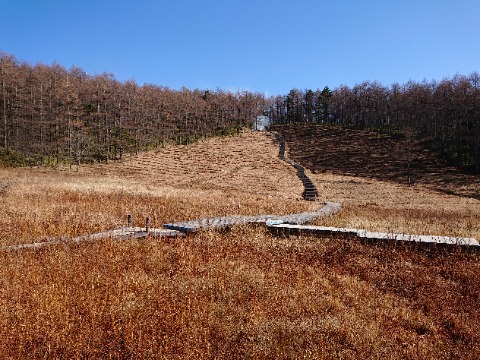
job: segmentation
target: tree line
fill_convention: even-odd
[[[119,82],[113,74],[89,75],[80,68],[73,67],[68,70],[58,64],[46,65],[42,64],[32,65],[17,60],[14,56],[0,52],[0,154],[4,160],[25,165],[38,165],[103,161],[120,158],[124,152],[137,153],[141,150],[151,149],[171,143],[185,144],[216,135],[233,133],[246,126],[251,126],[257,115],[262,114],[265,107],[265,99],[262,94],[240,91],[233,93],[220,90],[191,90],[184,88],[177,90],[150,84],[139,85],[134,81]]]
[[[480,173],[480,75],[476,72],[467,76],[459,75],[439,81],[408,82],[402,85],[396,83],[388,87],[376,82],[363,82],[352,87],[342,86],[332,90],[327,87],[314,91],[293,89],[286,95],[279,95],[266,99],[263,94],[241,91],[235,93],[218,90],[191,90],[184,88],[177,90],[150,84],[138,85],[134,80],[123,82],[116,80],[113,74],[89,75],[79,67],[73,67],[68,70],[58,64],[46,65],[42,64],[32,65],[17,60],[14,56],[0,52],[0,156],[6,161],[32,165],[102,161],[121,158],[123,153],[137,153],[142,150],[156,148],[170,143],[185,144],[216,135],[233,133],[244,127],[251,127],[258,115],[267,115],[271,124],[303,123],[339,125],[345,127],[399,133],[408,128],[424,140],[448,162],[476,173]]]
[[[403,85],[396,83],[388,87],[376,82],[363,82],[352,87],[340,86],[332,91],[327,86],[322,90],[305,90],[293,89],[286,95],[271,98],[268,111],[272,124],[301,123],[312,123],[338,125],[348,128],[374,130],[397,134],[409,128],[449,163],[475,173],[480,173],[480,76],[476,71],[468,76],[458,75],[439,81],[409,82]]]

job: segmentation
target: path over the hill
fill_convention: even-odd
[[[369,240],[413,242],[427,244],[460,245],[465,245],[480,248],[478,241],[472,238],[457,238],[440,236],[420,235],[411,235],[391,233],[378,233],[360,229],[349,229],[315,226],[305,226],[301,225],[323,216],[329,216],[339,211],[342,206],[338,203],[328,202],[316,211],[285,215],[227,216],[193,220],[164,225],[164,229],[151,229],[148,225],[144,228],[134,227],[129,226],[94,234],[71,238],[48,238],[41,242],[6,247],[7,250],[32,249],[36,250],[50,245],[94,241],[105,238],[111,238],[117,240],[151,237],[175,237],[182,236],[188,233],[206,229],[215,229],[250,223],[262,223],[275,232],[292,233],[337,234],[351,235]],[[279,134],[274,133],[280,145],[279,157],[297,169],[297,174],[303,182],[305,189],[302,197],[307,200],[315,200],[317,191],[313,183],[305,174],[304,168],[285,157],[285,143]]]
[[[317,196],[318,196],[318,192],[314,184],[308,176],[306,175],[305,170],[301,165],[296,163],[290,159],[285,156],[286,146],[285,142],[282,136],[277,132],[273,131],[271,132],[275,137],[279,144],[279,158],[294,167],[297,171],[297,175],[302,182],[304,187],[304,191],[302,195],[305,200],[315,201]]]

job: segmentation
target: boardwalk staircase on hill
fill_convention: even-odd
[[[303,225],[320,217],[332,215],[339,211],[342,206],[338,203],[328,202],[316,211],[285,215],[229,216],[199,219],[169,224],[165,224],[163,229],[150,228],[150,219],[146,218],[145,228],[133,227],[130,215],[127,220],[127,226],[103,232],[73,238],[63,237],[50,237],[34,243],[9,246],[2,249],[7,250],[18,250],[27,249],[38,250],[47,246],[62,244],[75,244],[109,238],[116,240],[122,240],[135,238],[160,237],[180,237],[201,230],[223,228],[251,223],[264,224],[274,234],[292,235],[290,234],[342,235],[363,240],[410,243],[414,243],[426,245],[455,246],[461,246],[480,251],[480,245],[477,239],[440,236],[371,232],[367,230]],[[285,142],[278,133],[274,133],[280,147],[279,152],[279,157],[294,167],[304,186],[303,199],[314,201],[318,194],[313,182],[308,178],[303,167],[285,157]]]
[[[302,195],[305,200],[311,201],[315,201],[318,195],[318,192],[314,184],[308,176],[307,176],[303,167],[285,156],[286,146],[285,142],[281,135],[276,132],[272,132],[279,144],[279,158],[294,167],[297,171],[297,175],[303,183],[304,190]]]

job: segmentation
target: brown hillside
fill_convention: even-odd
[[[245,226],[226,231],[205,231],[181,238],[111,240],[46,247],[40,250],[0,251],[0,353],[4,359],[42,358],[185,359],[290,359],[294,358],[317,359],[477,359],[480,349],[480,261],[477,252],[368,244],[343,238],[325,236],[275,237],[262,227]],[[124,225],[127,213],[133,214],[135,225],[140,226],[148,214],[155,228],[166,222],[232,214],[291,213],[317,209],[324,200],[341,202],[345,208],[334,216],[317,221],[321,224],[367,228],[372,230],[480,237],[480,200],[433,191],[422,185],[411,186],[372,177],[352,176],[330,170],[309,175],[319,190],[320,202],[302,201],[302,186],[293,167],[278,159],[278,145],[271,134],[246,132],[238,137],[213,139],[190,146],[172,147],[124,158],[123,162],[61,169],[0,169],[0,246],[32,242],[47,236],[76,236]]]
[[[364,177],[406,185],[411,184],[418,186],[424,186],[442,192],[480,199],[480,180],[479,176],[461,174],[457,169],[447,166],[430,151],[423,146],[421,142],[410,135],[402,136],[395,136],[373,132],[343,129],[337,127],[309,125],[283,125],[273,128],[283,135],[289,147],[290,157],[315,173],[327,173],[343,175]]]

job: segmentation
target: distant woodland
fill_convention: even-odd
[[[79,68],[66,69],[56,63],[50,66],[39,64],[34,66],[17,61],[16,57],[0,52],[0,108],[1,130],[0,151],[4,162],[21,165],[49,165],[61,163],[80,163],[118,159],[125,153],[137,153],[141,150],[151,149],[171,143],[186,144],[215,135],[230,134],[252,124],[257,115],[262,113],[266,103],[263,95],[246,92],[231,93],[219,90],[207,91],[182,89],[178,91],[159,86],[147,84],[140,86],[134,81],[120,82],[111,74],[89,75]]]
[[[120,159],[124,153],[135,153],[173,143],[186,144],[212,136],[233,134],[242,128],[252,126],[258,115],[267,115],[273,124],[309,123],[328,124],[350,128],[386,132],[401,136],[406,130],[424,140],[426,145],[435,150],[446,162],[471,172],[480,173],[480,76],[477,72],[467,76],[459,75],[439,81],[409,82],[403,85],[395,84],[387,87],[376,82],[366,82],[350,87],[344,86],[331,90],[327,87],[317,91],[293,89],[287,94],[266,99],[263,94],[241,91],[234,93],[218,90],[175,90],[151,84],[138,85],[135,81],[119,82],[112,74],[90,75],[75,67],[68,70],[59,65],[32,65],[18,61],[14,56],[0,52],[0,156],[7,163],[22,165],[51,165],[59,163],[79,163]]]
[[[331,91],[328,87],[318,91],[293,89],[287,95],[274,97],[271,102],[268,112],[273,124],[309,123],[330,124],[355,129],[379,131],[402,136],[407,132],[424,141],[427,146],[433,149],[448,163],[471,172],[480,173],[480,75],[476,72],[468,76],[457,75],[438,82],[409,82],[403,85],[394,84],[388,88],[376,82],[365,82],[352,87],[342,86]]]

